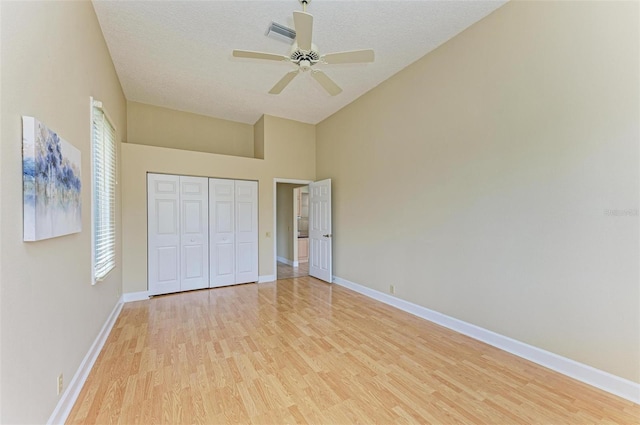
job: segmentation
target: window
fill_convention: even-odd
[[[116,236],[115,225],[116,144],[116,137],[115,130],[102,107],[102,103],[92,99],[92,203],[93,283],[103,280],[106,276],[115,266],[115,240]]]

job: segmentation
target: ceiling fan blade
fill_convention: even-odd
[[[239,50],[233,50],[233,56],[235,57],[246,58],[259,59],[279,61],[284,61],[289,60],[289,57],[282,55],[267,53],[251,51]]]
[[[332,97],[342,92],[342,89],[332,80],[323,72],[319,70],[312,70],[312,76]]]
[[[311,14],[305,12],[297,11],[293,12],[294,21],[294,25],[296,33],[296,39],[299,49],[307,51],[311,50],[312,39],[313,17]]]
[[[365,50],[362,50],[332,53],[322,56],[321,60],[328,64],[360,63],[373,62],[375,56],[373,50],[369,49]]]
[[[300,71],[298,70],[291,71],[286,74],[285,75],[282,79],[277,82],[269,92],[271,94],[277,94],[281,93],[284,88],[291,82]]]

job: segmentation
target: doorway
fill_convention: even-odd
[[[276,182],[276,227],[275,231],[276,265],[276,279],[285,279],[309,276],[309,188],[307,184],[295,183]]]
[[[292,184],[296,186],[309,186],[309,221],[308,232],[309,250],[308,254],[309,258],[309,276],[322,280],[331,284],[333,280],[332,241],[332,183],[330,178],[318,181],[284,179],[274,178],[273,191],[273,229],[277,230],[278,212],[278,184]],[[293,234],[293,208],[280,208],[287,214],[292,213],[291,219],[281,226],[281,232]],[[273,239],[273,262],[274,278],[277,278],[278,248],[278,239],[276,230]],[[283,196],[289,196],[289,191],[285,190]],[[288,235],[283,240],[288,240]],[[271,236],[268,231],[267,237]],[[287,223],[291,223],[290,227]]]

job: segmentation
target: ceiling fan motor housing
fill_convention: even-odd
[[[320,55],[318,51],[316,46],[312,44],[312,47],[310,51],[307,51],[299,49],[297,43],[293,43],[292,50],[290,56],[291,61],[298,64],[302,67],[302,62],[304,61],[309,62],[309,66],[317,63],[320,59]]]

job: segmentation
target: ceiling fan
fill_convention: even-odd
[[[299,0],[303,7],[303,11],[294,11],[293,16],[296,36],[289,56],[244,50],[233,50],[233,57],[290,62],[296,64],[298,68],[289,72],[279,81],[275,84],[269,92],[271,94],[278,94],[301,72],[311,72],[311,76],[333,97],[343,90],[321,70],[313,68],[316,64],[338,64],[374,62],[374,51],[370,49],[325,54],[320,56],[317,46],[312,43],[313,16],[306,12],[306,7],[311,0]]]

